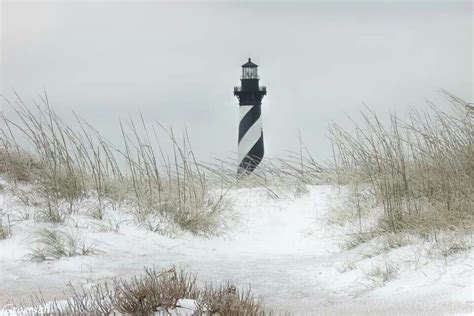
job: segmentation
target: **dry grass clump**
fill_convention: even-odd
[[[474,247],[472,236],[472,234],[468,235],[455,231],[451,231],[433,237],[432,243],[425,248],[425,249],[430,256],[438,256],[449,257],[455,255],[459,253],[466,252]]]
[[[24,182],[30,182],[37,177],[34,176],[38,169],[41,169],[41,166],[37,165],[36,161],[31,156],[24,153],[22,154],[16,151],[9,151],[4,148],[0,148],[0,174],[6,176],[9,181],[13,183]],[[5,142],[2,144],[5,146]]]
[[[46,201],[45,206],[40,208],[35,212],[34,217],[35,221],[51,223],[58,224],[64,223],[64,222],[66,218],[66,214],[61,210],[60,206],[49,201]]]
[[[201,313],[207,313],[211,315],[268,315],[272,313],[266,308],[259,301],[254,299],[250,288],[246,290],[239,289],[230,283],[227,283],[215,286],[207,285],[200,293],[197,303],[198,311]]]
[[[464,101],[448,94],[451,107],[446,113],[432,105],[433,113],[420,113],[412,109],[407,123],[392,113],[389,128],[384,127],[375,113],[363,113],[364,126],[356,126],[355,132],[345,130],[338,126],[331,127],[331,132],[334,149],[334,164],[339,182],[356,188],[357,193],[363,192],[361,188],[368,185],[373,198],[384,210],[377,229],[380,233],[406,231],[419,233],[423,236],[431,236],[440,230],[461,230],[472,231],[474,219],[474,112],[472,107]]]
[[[185,271],[172,268],[160,271],[153,269],[145,269],[145,274],[133,278],[129,280],[117,279],[94,286],[91,290],[78,289],[70,284],[70,292],[68,298],[58,301],[46,302],[40,294],[33,297],[30,307],[24,308],[25,304],[10,305],[11,308],[21,308],[25,311],[31,310],[51,314],[82,314],[93,315],[97,314],[106,315],[116,314],[165,315],[180,307],[181,299],[191,299],[195,301],[194,314],[205,315],[272,315],[271,311],[265,307],[251,294],[250,290],[242,291],[229,283],[215,287],[209,285],[204,288],[199,288],[196,282],[196,276]]]
[[[173,268],[167,271],[158,272],[152,269],[145,269],[145,276],[139,277],[134,277],[131,281],[119,280],[114,280],[114,289],[112,299],[113,305],[120,313],[143,314],[162,309],[167,309],[176,307],[179,299],[184,298],[196,298],[198,295],[198,290],[196,284],[196,277],[182,270],[178,271]]]
[[[383,263],[376,264],[370,271],[366,272],[367,278],[372,281],[372,286],[377,287],[383,286],[386,283],[394,279],[398,273],[399,268],[397,264],[388,261],[384,261]]]
[[[53,228],[42,228],[33,235],[33,243],[32,250],[28,258],[35,261],[41,261],[53,259],[58,259],[62,257],[71,257],[81,255],[88,255],[96,253],[98,251],[96,246],[92,244],[86,244],[78,235],[71,232],[66,232]]]
[[[4,223],[3,221],[2,214],[0,214],[0,240],[8,238],[11,236],[11,228],[10,219],[8,215],[7,217],[7,223]]]
[[[120,123],[123,145],[119,147],[114,146],[87,122],[77,116],[74,125],[66,124],[51,108],[46,94],[39,103],[32,107],[27,106],[19,96],[12,102],[5,100],[17,116],[12,118],[1,116],[0,137],[0,173],[6,176],[11,184],[13,193],[26,202],[40,200],[40,204],[52,222],[60,222],[59,218],[53,219],[51,205],[68,205],[69,213],[75,212],[74,206],[82,199],[93,197],[98,205],[92,215],[102,220],[104,205],[112,205],[113,209],[123,206],[132,212],[138,224],[148,227],[152,230],[167,233],[178,230],[191,232],[197,234],[215,234],[220,219],[219,215],[228,205],[225,201],[223,195],[210,194],[209,181],[193,154],[187,132],[179,142],[173,131],[165,129],[160,124],[148,125],[141,116],[138,123],[132,120]],[[164,154],[160,143],[164,139],[158,133],[171,143],[171,155]],[[175,226],[164,231],[162,228],[164,221],[168,227]],[[154,225],[158,217],[160,225]],[[25,190],[25,185],[32,190]]]
[[[351,250],[356,248],[361,245],[364,244],[380,235],[378,233],[368,232],[360,232],[362,233],[352,234],[354,235],[349,235],[347,239],[343,244],[343,248],[347,250]]]

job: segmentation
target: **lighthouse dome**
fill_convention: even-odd
[[[251,58],[248,58],[248,60],[244,65],[243,63],[242,67],[251,68],[255,68],[259,66],[257,65],[251,61]]]

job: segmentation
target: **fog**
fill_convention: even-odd
[[[471,102],[473,95],[473,11],[472,2],[413,1],[387,2],[265,2],[253,3],[210,2],[206,3],[109,3],[105,2],[47,3],[23,3],[1,2],[1,72],[0,93],[11,99],[15,89],[29,104],[46,90],[52,106],[69,120],[73,110],[86,119],[112,141],[119,141],[118,120],[136,116],[140,110],[148,122],[158,121],[165,126],[173,126],[179,134],[186,125],[195,153],[202,159],[233,157],[237,149],[238,101],[233,95],[233,86],[240,85],[241,66],[249,56],[259,66],[260,84],[267,86],[268,94],[263,101],[263,126],[267,156],[279,157],[297,148],[299,131],[306,145],[319,160],[331,156],[326,127],[334,121],[346,126],[365,105],[383,115],[391,111],[403,115],[410,107],[425,108],[427,99],[442,103],[441,89],[445,89]],[[9,112],[2,102],[2,111]]]

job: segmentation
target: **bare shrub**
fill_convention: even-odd
[[[168,269],[170,270],[158,272],[153,269],[146,269],[144,277],[136,277],[129,281],[119,280],[114,280],[113,301],[114,307],[120,312],[129,314],[146,313],[163,309],[175,308],[177,303],[180,298],[190,298],[192,299],[197,297],[198,291],[196,284],[196,277],[182,270],[177,272],[175,268]]]
[[[130,280],[116,279],[111,282],[106,282],[96,285],[89,290],[82,288],[76,288],[70,283],[67,298],[61,301],[46,302],[41,295],[34,295],[31,300],[30,307],[24,308],[25,304],[19,304],[25,310],[32,310],[41,311],[48,314],[85,314],[89,315],[102,314],[106,315],[115,314],[166,315],[180,306],[180,299],[192,299],[195,303],[195,314],[208,315],[269,315],[273,313],[251,294],[251,290],[241,290],[229,283],[222,285],[214,286],[208,285],[203,288],[199,288],[196,281],[196,276],[181,269],[172,268],[159,271],[152,269],[145,269],[145,274],[134,277]],[[14,308],[18,305],[10,304]]]
[[[198,301],[198,310],[201,314],[207,312],[211,315],[270,315],[273,313],[263,306],[251,293],[251,289],[243,290],[239,289],[230,283],[227,283],[216,286],[207,285],[201,292]]]
[[[77,315],[82,314],[93,314],[108,315],[113,314],[113,293],[109,287],[108,282],[94,286],[88,291],[83,288],[79,289],[75,288],[70,282],[68,285],[71,295],[66,300],[66,304],[51,304],[43,301],[42,306],[52,306],[48,312],[56,314],[73,314]]]

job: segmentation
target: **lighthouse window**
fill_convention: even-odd
[[[251,78],[257,78],[257,68],[251,68],[250,71],[251,73],[250,74]]]
[[[249,68],[251,67],[244,67],[242,76],[243,78],[252,79],[257,78],[257,68],[255,67]]]
[[[243,77],[246,78],[250,78],[250,68],[243,68]]]

